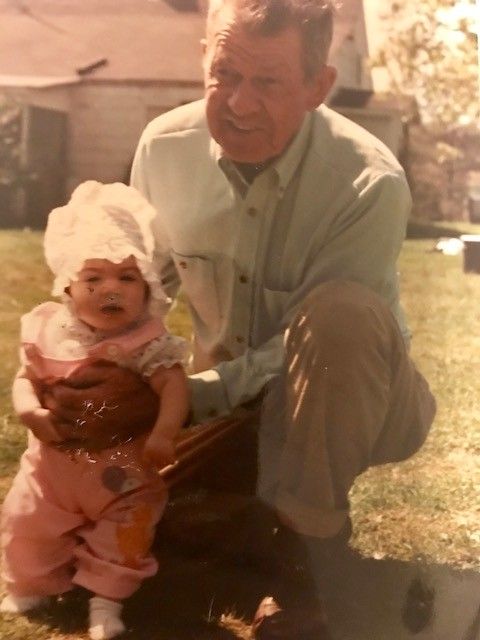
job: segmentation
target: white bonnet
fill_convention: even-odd
[[[105,259],[118,264],[130,256],[134,256],[139,269],[150,288],[150,310],[154,312],[167,300],[153,265],[154,240],[151,225],[156,213],[154,209],[137,190],[121,183],[105,184],[94,181],[87,181],[76,187],[67,205],[52,210],[49,216],[44,238],[44,247],[46,260],[55,277],[52,291],[53,295],[61,296],[72,280],[76,279],[86,259]]]

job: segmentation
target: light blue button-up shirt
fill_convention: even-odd
[[[364,284],[383,296],[395,315],[407,340],[409,335],[399,303],[396,262],[404,236],[411,200],[403,171],[389,150],[377,139],[352,122],[323,106],[305,117],[302,127],[283,155],[248,184],[208,134],[203,100],[162,115],[147,126],[138,147],[132,171],[132,182],[158,210],[154,228],[157,245],[156,262],[167,292],[174,297],[180,283],[190,303],[195,339],[194,375],[190,376],[195,419],[224,414],[256,396],[271,377],[277,375],[284,361],[284,332],[299,303],[316,284],[335,278],[350,279]]]

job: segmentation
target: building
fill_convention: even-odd
[[[202,96],[201,43],[204,30],[204,18],[194,0],[36,0],[0,0],[0,93],[22,106],[21,140],[22,162],[34,175],[26,194],[16,194],[16,223],[43,226],[47,210],[63,201],[76,185],[87,178],[105,181],[125,180],[140,133],[147,122],[161,112]],[[400,110],[370,105],[373,93],[370,73],[366,64],[368,49],[362,0],[344,0],[339,12],[332,50],[332,63],[339,69],[339,77],[330,99],[332,106],[376,133],[398,154],[402,142]]]

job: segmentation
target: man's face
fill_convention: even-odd
[[[231,160],[242,163],[263,163],[281,154],[298,131],[307,112],[317,107],[324,98],[334,79],[333,68],[325,67],[312,79],[306,79],[302,61],[302,46],[300,34],[297,28],[289,27],[272,36],[249,34],[235,19],[235,15],[222,12],[216,19],[211,28],[206,44],[204,58],[207,121],[212,136],[222,148],[225,155]]]

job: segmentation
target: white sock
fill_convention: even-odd
[[[122,603],[98,596],[90,598],[89,605],[90,614],[89,619],[89,635],[92,640],[105,640],[121,634],[126,630],[121,618],[122,607]]]
[[[20,614],[37,608],[47,604],[48,602],[48,598],[43,596],[16,596],[12,594],[7,594],[0,604],[0,613]]]

